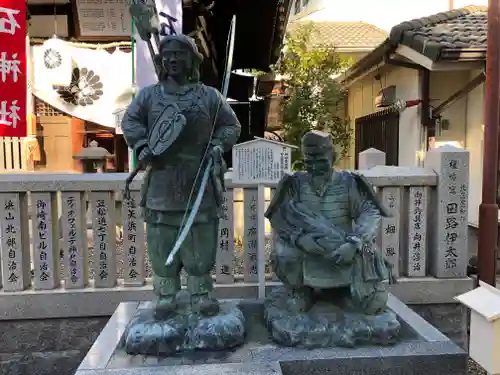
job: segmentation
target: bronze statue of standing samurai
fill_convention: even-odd
[[[213,294],[213,283],[211,275],[216,259],[219,217],[224,187],[224,174],[226,167],[222,155],[231,149],[239,138],[241,126],[235,114],[224,97],[219,91],[200,82],[199,68],[203,59],[193,39],[185,35],[166,36],[159,42],[153,8],[137,3],[130,9],[140,33],[148,43],[159,79],[158,83],[144,88],[139,92],[125,113],[122,124],[123,133],[128,146],[136,153],[140,167],[147,166],[142,187],[141,204],[145,217],[149,260],[152,266],[154,291],[157,297],[153,316],[146,321],[139,315],[135,330],[143,333],[128,331],[127,351],[144,353],[151,342],[145,343],[138,339],[138,335],[147,336],[160,320],[165,328],[161,340],[181,348],[184,331],[200,329],[204,319],[219,319],[211,322],[223,332],[228,330],[227,324],[233,324],[236,339],[215,337],[215,342],[222,342],[223,347],[238,344],[244,337],[243,318],[237,307],[224,311]],[[187,299],[181,290],[180,272],[183,268],[187,274]],[[207,345],[212,348],[207,330],[197,346]],[[235,314],[239,317],[226,324],[222,317]],[[151,37],[157,42],[158,53],[154,53]],[[186,328],[184,321],[186,316],[194,317]]]

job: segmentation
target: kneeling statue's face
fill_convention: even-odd
[[[316,149],[312,149],[310,150],[304,150],[304,165],[307,172],[313,177],[319,177],[328,176],[331,172],[333,161],[333,153],[331,152],[320,151]]]

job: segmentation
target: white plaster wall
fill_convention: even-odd
[[[478,211],[481,200],[482,185],[483,143],[484,107],[484,84],[482,84],[468,94],[467,100],[466,134],[465,147],[470,151],[470,183],[469,187],[470,191],[469,196],[469,222],[473,224],[478,224]],[[480,71],[471,71],[468,79],[473,79]]]
[[[451,105],[442,114],[443,118],[449,120],[450,126],[448,130],[443,130],[436,135],[436,142],[457,142],[470,152],[470,167],[469,222],[477,225],[478,217],[478,208],[481,200],[482,178],[482,166],[484,110],[484,83]],[[431,72],[430,97],[434,100],[430,103],[437,106],[463,87],[480,73],[479,69],[466,71],[453,71]]]
[[[455,93],[463,88],[470,80],[470,71],[466,70],[462,71],[435,71],[430,73],[430,91],[431,105],[437,107]],[[451,141],[459,142],[461,147],[465,147],[467,114],[468,112],[467,102],[468,102],[466,95],[449,106],[442,114],[442,118],[449,121],[449,129],[436,132],[436,142]]]
[[[448,10],[449,0],[421,0],[417,1],[385,0],[353,0],[341,2],[330,0],[313,0],[305,10],[292,19],[299,19],[317,21],[364,21],[375,25],[385,30],[389,30],[395,25],[405,21],[430,15]],[[488,5],[488,0],[454,0],[455,9],[469,5]]]
[[[374,104],[374,100],[377,94],[381,89],[392,85],[396,85],[396,94],[398,99],[407,100],[419,99],[419,77],[418,70],[395,67],[387,67],[378,72],[381,76],[381,80],[377,81],[374,77],[375,73],[371,74],[356,82],[349,88],[348,105],[348,113],[353,130],[355,126],[355,119],[369,114],[378,111]],[[407,109],[401,113],[399,127],[399,165],[404,166],[414,166],[418,165],[418,161],[417,154],[420,150],[421,146],[421,127],[418,107]],[[351,168],[354,167],[354,140],[353,140],[350,157]]]

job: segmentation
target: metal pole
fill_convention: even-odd
[[[500,0],[489,0],[488,13],[488,37],[486,71],[485,114],[483,170],[482,202],[479,208],[478,266],[480,280],[493,286],[496,284],[496,261],[498,217],[498,207],[496,202],[497,194],[497,182],[499,147],[499,127],[500,113],[499,109],[500,89]]]
[[[134,20],[131,20],[131,47],[132,69],[132,86],[135,87],[135,34]],[[132,149],[129,148],[128,153],[128,158],[129,172],[133,171],[136,167],[137,161],[137,157],[135,153]]]

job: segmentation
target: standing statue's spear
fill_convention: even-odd
[[[145,0],[144,2],[139,0],[131,0],[129,7],[129,11],[140,38],[146,43],[159,81],[160,79],[162,67],[158,63],[156,56],[159,52],[160,42],[160,23],[159,18],[154,0]],[[130,184],[137,175],[139,171],[145,167],[145,163],[139,160],[136,166],[131,172],[125,181],[124,198],[129,200],[130,196]],[[153,38],[156,48],[153,45],[152,38]]]
[[[129,11],[140,38],[147,44],[158,78],[160,78],[161,67],[157,63],[155,57],[159,51],[160,39],[160,28],[161,28],[158,14],[154,0],[147,0],[143,1],[137,0],[131,0]],[[156,51],[153,46],[152,37],[156,46]]]

